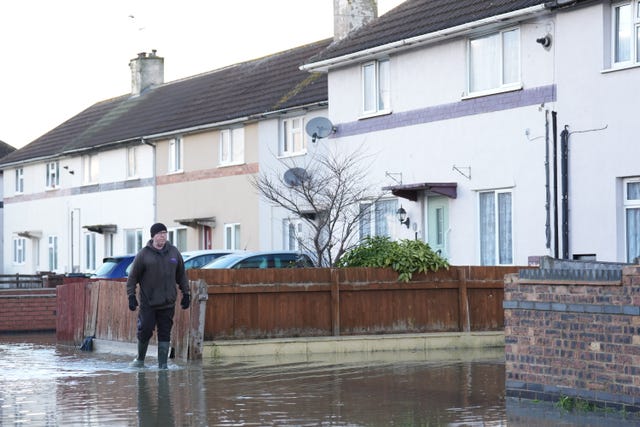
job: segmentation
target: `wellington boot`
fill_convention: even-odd
[[[167,365],[170,348],[170,342],[158,342],[158,365],[159,369],[168,369],[168,365]]]
[[[136,358],[131,362],[130,366],[133,367],[139,368],[144,367],[144,359],[145,359],[149,341],[138,341],[138,353]]]

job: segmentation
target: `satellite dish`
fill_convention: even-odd
[[[317,139],[325,138],[336,131],[336,129],[333,125],[330,120],[324,117],[315,117],[308,122],[305,128],[307,134],[312,137],[312,142],[316,142]]]
[[[286,184],[291,187],[298,186],[304,182],[309,180],[310,176],[306,170],[300,167],[296,167],[287,170],[284,174],[283,178]]]

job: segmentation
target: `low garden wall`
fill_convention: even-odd
[[[508,397],[533,400],[556,401],[569,398],[600,407],[635,412],[640,411],[640,266],[630,266],[590,263],[565,263],[545,269],[526,271],[508,276],[505,285],[504,307],[505,313],[506,391]]]

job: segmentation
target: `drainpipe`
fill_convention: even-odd
[[[557,112],[552,110],[552,122],[553,144],[553,210],[554,220],[553,231],[554,249],[553,256],[557,259],[559,255],[558,237],[559,233],[558,206],[558,182],[557,141]]]
[[[157,196],[156,165],[156,145],[152,143],[147,141],[145,138],[141,138],[142,144],[150,146],[152,149],[153,154],[152,155],[152,175],[153,195],[152,199],[153,209],[153,223],[157,222]]]
[[[551,246],[550,204],[551,200],[550,189],[550,159],[549,146],[550,142],[549,135],[549,110],[545,110],[545,194],[546,198],[545,209],[546,216],[545,223],[545,240],[546,244],[545,246],[548,250]]]
[[[562,184],[562,216],[563,220],[562,227],[562,259],[569,259],[569,224],[568,193],[568,143],[569,134],[568,127],[566,124],[564,129],[561,133],[561,162]]]

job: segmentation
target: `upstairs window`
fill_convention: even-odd
[[[59,186],[59,163],[60,162],[56,161],[46,163],[46,188],[54,188]]]
[[[618,3],[613,5],[612,18],[612,23],[613,61],[615,65],[624,65],[640,62],[640,1],[630,2]]]
[[[136,147],[128,147],[126,152],[127,158],[127,178],[134,178],[138,176],[137,159],[137,152]]]
[[[169,146],[169,162],[168,169],[169,173],[177,172],[182,171],[183,165],[183,146],[181,137],[176,137],[170,141]]]
[[[244,128],[240,127],[241,128],[225,129],[220,131],[219,156],[219,164],[224,165],[239,164],[244,162]]]
[[[281,155],[291,155],[300,154],[306,152],[306,142],[304,130],[304,121],[303,117],[286,119],[282,120],[281,135],[282,133],[281,144]]]
[[[468,68],[468,85],[470,94],[512,87],[520,84],[520,29],[509,29],[469,40],[468,49]]]
[[[390,87],[389,64],[389,60],[378,60],[372,62],[366,63],[362,65],[362,82],[363,104],[363,114],[371,114],[388,111],[390,110]]]
[[[23,193],[24,191],[24,172],[23,168],[18,168],[16,169],[15,170],[15,193]]]
[[[83,183],[86,184],[96,183],[98,179],[99,169],[98,156],[94,155],[89,155],[87,156],[83,156],[82,160],[83,168]]]

